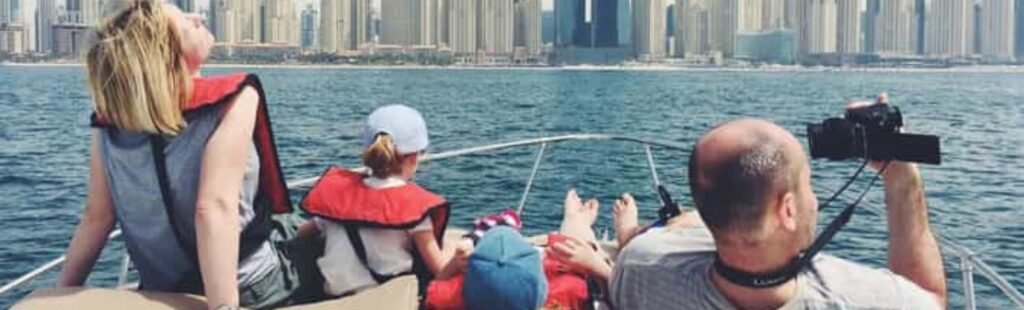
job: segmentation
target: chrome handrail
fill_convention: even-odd
[[[936,232],[932,232],[941,246],[941,250],[951,253],[956,256],[961,267],[961,275],[964,288],[965,309],[976,309],[976,302],[973,277],[974,273],[977,272],[987,279],[1019,308],[1024,309],[1024,295],[997,272],[988,264],[982,260],[969,249]],[[861,208],[877,216],[884,216],[886,212],[884,209],[879,208],[873,199],[865,197]],[[856,199],[852,193],[843,192],[840,196],[850,199]],[[834,192],[834,189],[828,189]],[[965,265],[970,268],[964,268]]]
[[[61,256],[52,260],[32,270],[12,281],[0,287],[0,296],[36,278],[46,272],[56,268],[66,260],[66,255]],[[116,229],[108,235],[108,240],[111,240],[120,236],[122,232],[120,229]]]
[[[631,142],[643,145],[654,182],[659,184],[659,180],[650,147],[655,146],[678,151],[690,151],[690,147],[672,142],[666,142],[623,136],[599,134],[572,134],[568,135],[521,140],[512,142],[480,146],[427,155],[420,159],[422,163],[525,146],[543,145],[535,160],[527,186],[520,201],[520,209],[524,205],[543,155],[548,145],[562,142],[600,140]],[[1006,296],[1019,307],[1024,308],[1024,295],[991,267],[968,249],[935,232],[936,237],[944,251],[953,253],[960,260],[964,285],[964,294],[968,310],[975,307],[975,296],[973,276],[976,271],[986,278]],[[31,281],[46,272],[55,269],[66,259],[64,255],[43,265],[0,287],[0,296]],[[286,185],[291,189],[313,185],[320,178],[318,176],[289,182]],[[872,203],[871,199],[865,198],[864,209],[880,217],[885,212]],[[108,238],[113,239],[120,235],[119,229],[112,232]],[[122,264],[122,273],[127,273],[127,260]],[[125,275],[119,276],[119,282],[123,282]],[[851,195],[845,192],[843,196]]]

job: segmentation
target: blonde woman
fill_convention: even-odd
[[[272,240],[271,215],[292,210],[277,159],[261,86],[256,76],[242,74],[208,78],[199,77],[199,68],[209,54],[214,39],[197,15],[183,13],[176,6],[155,0],[121,0],[112,2],[105,12],[115,12],[96,29],[96,41],[87,51],[88,82],[95,101],[88,194],[85,210],[67,252],[67,260],[59,280],[59,286],[82,286],[116,221],[122,230],[125,245],[140,275],[140,289],[147,290],[204,294],[211,309],[230,309],[238,307],[265,308],[288,304],[298,284],[287,260]]]

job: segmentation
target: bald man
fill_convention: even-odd
[[[713,129],[698,140],[690,159],[689,180],[692,196],[703,223],[686,227],[674,226],[653,229],[634,238],[618,257],[610,287],[612,304],[618,309],[941,309],[945,306],[946,291],[945,275],[937,243],[929,227],[921,177],[915,165],[892,161],[884,171],[885,199],[888,211],[889,243],[888,252],[889,270],[870,268],[826,254],[818,254],[811,264],[794,277],[770,286],[735,283],[723,276],[722,270],[734,270],[753,275],[766,275],[781,270],[813,242],[817,222],[818,204],[811,187],[809,162],[801,144],[793,135],[776,125],[763,120],[745,119],[725,123]],[[723,267],[716,267],[716,256]]]

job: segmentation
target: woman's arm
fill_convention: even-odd
[[[99,151],[98,130],[93,130],[90,151],[90,172],[88,184],[88,194],[84,212],[66,253],[67,260],[65,262],[57,285],[62,287],[67,286],[82,286],[91,271],[100,253],[107,241],[107,237],[114,227],[115,215],[105,173]]]
[[[208,142],[203,156],[195,216],[198,257],[208,305],[212,309],[222,305],[237,306],[239,302],[237,276],[240,231],[239,198],[247,160],[250,155],[255,118],[259,97],[254,89],[247,87],[236,98],[222,120],[220,125]]]

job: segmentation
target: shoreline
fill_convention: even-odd
[[[749,67],[682,66],[672,65],[590,65],[568,66],[441,66],[415,65],[358,65],[336,64],[238,64],[216,63],[214,64],[203,64],[205,68],[222,69],[227,68],[268,69],[314,70],[486,70],[509,71],[642,71],[665,72],[738,72],[761,73],[786,72],[820,72],[824,73],[839,72],[862,72],[866,73],[883,72],[937,73],[1024,73],[1024,66],[971,66],[940,68],[895,67],[826,67],[774,66],[757,68]],[[1,62],[0,67],[50,67],[61,68],[84,67],[83,63],[60,63],[54,62],[28,63]]]

